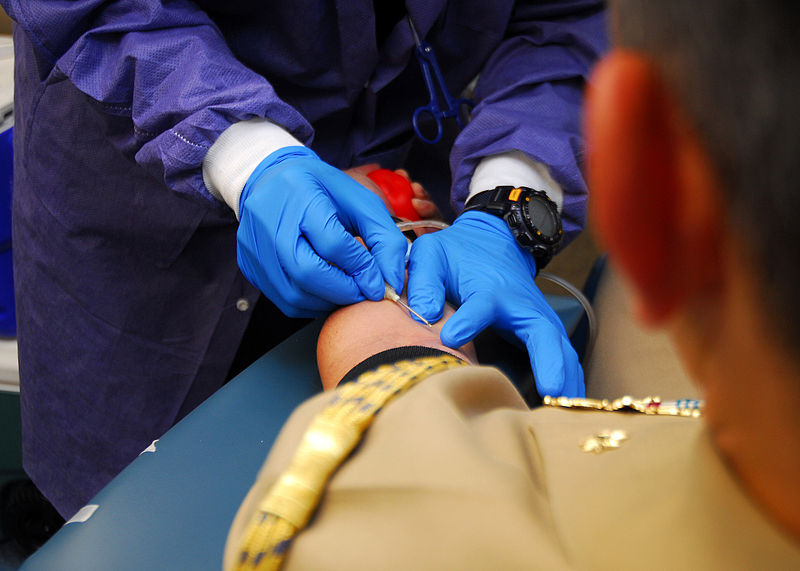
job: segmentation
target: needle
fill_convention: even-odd
[[[414,315],[430,328],[432,325],[429,321],[424,318],[402,301],[400,297],[392,287],[387,283],[385,286],[385,293],[384,298],[392,301],[396,303]]]

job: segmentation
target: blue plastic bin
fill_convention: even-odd
[[[15,313],[12,259],[11,214],[11,202],[13,182],[13,153],[12,142],[13,126],[0,134],[0,337],[14,337],[16,333],[16,317]]]

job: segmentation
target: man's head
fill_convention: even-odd
[[[800,13],[792,2],[731,0],[617,0],[612,2],[612,27],[618,47],[595,70],[587,105],[588,167],[595,229],[632,287],[639,314],[649,323],[667,326],[689,372],[701,384],[706,401],[705,415],[716,445],[750,493],[772,517],[800,540],[800,492],[795,479],[800,470],[800,417],[795,410],[800,398],[800,305],[795,297],[800,289],[800,153],[800,75],[797,56],[800,51]]]
[[[618,259],[639,290],[643,317],[658,323],[693,295],[689,290],[717,287],[721,232],[737,240],[736,246],[754,273],[769,322],[774,325],[778,341],[800,361],[800,306],[795,297],[800,289],[800,226],[795,219],[800,210],[800,39],[800,13],[791,2],[730,0],[652,2],[648,0],[617,0],[612,3],[612,26],[618,50],[599,68],[588,123],[593,169],[590,173],[597,198],[595,209],[598,225],[610,247],[623,240],[638,241],[633,252],[624,251]],[[613,200],[606,200],[606,183],[633,187],[612,190]]]

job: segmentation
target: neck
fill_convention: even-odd
[[[800,474],[800,421],[797,414],[800,401],[800,379],[792,363],[783,363],[778,359],[768,363],[735,365],[732,356],[728,363],[720,363],[715,369],[710,369],[705,385],[706,413],[708,423],[718,448],[742,483],[766,513],[800,542],[800,486],[797,479]],[[776,348],[754,345],[740,350],[764,355]]]
[[[709,303],[703,303],[703,312],[688,310],[674,329],[680,350],[685,356],[695,379],[702,385],[705,401],[705,417],[718,450],[728,463],[744,487],[768,515],[796,539],[800,541],[800,419],[800,367],[785,351],[766,321],[760,301],[764,293],[742,272],[730,280],[714,310],[708,312]]]

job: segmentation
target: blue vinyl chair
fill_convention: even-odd
[[[154,443],[153,450],[144,452],[99,493],[82,512],[83,518],[67,523],[22,566],[24,570],[118,570],[165,569],[220,570],[228,529],[280,429],[293,409],[304,400],[322,389],[313,354],[322,321],[316,320],[265,355],[226,385]],[[527,357],[523,351],[515,349],[510,352],[501,351],[494,362],[529,392],[532,385]],[[579,330],[584,308],[572,298],[553,296],[548,298],[561,317],[569,333]]]

